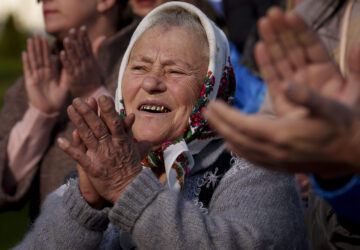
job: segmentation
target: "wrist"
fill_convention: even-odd
[[[110,201],[113,204],[115,204],[117,201],[119,199],[126,189],[133,181],[138,175],[141,171],[142,168],[140,166],[139,170],[130,175],[129,175],[125,178],[125,181],[123,181],[121,186],[114,196]]]

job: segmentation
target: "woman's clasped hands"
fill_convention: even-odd
[[[128,115],[125,119],[121,119],[116,111],[112,98],[105,96],[98,98],[98,106],[95,100],[91,98],[86,102],[77,97],[68,108],[68,114],[77,129],[73,134],[74,145],[64,138],[59,138],[58,142],[60,147],[80,164],[78,168],[79,176],[79,186],[82,194],[89,204],[96,208],[101,207],[102,201],[107,201],[114,204],[129,183],[134,179],[141,170],[141,161],[145,155],[151,148],[151,143],[147,142],[135,142],[131,131],[131,127],[134,121],[135,115]],[[100,109],[101,117],[97,116],[97,105]]]

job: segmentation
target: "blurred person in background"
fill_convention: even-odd
[[[261,106],[266,92],[266,86],[262,79],[255,62],[253,51],[254,45],[259,39],[256,24],[259,19],[265,15],[268,8],[273,5],[284,6],[283,0],[222,0],[223,12],[230,42],[231,58],[233,64],[237,82],[234,105],[236,107],[245,113],[257,113]]]
[[[117,77],[117,66],[137,25],[136,22],[129,23],[123,19],[123,13],[128,1],[114,0],[83,0],[79,1],[65,0],[43,0],[42,4],[46,32],[55,38],[54,43],[49,46],[47,40],[36,35],[27,41],[27,51],[22,54],[24,73],[6,93],[4,105],[0,117],[0,143],[1,147],[0,158],[0,211],[21,207],[30,197],[30,218],[34,219],[38,212],[40,204],[45,197],[49,193],[62,183],[65,175],[71,170],[75,169],[76,163],[55,145],[55,141],[59,135],[70,139],[73,128],[66,114],[66,108],[72,98],[77,97],[85,98],[102,94],[114,95]]]

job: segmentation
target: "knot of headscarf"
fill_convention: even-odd
[[[167,178],[167,182],[172,190],[179,190],[183,187],[185,178],[190,172],[194,165],[194,160],[193,156],[199,153],[213,140],[219,138],[215,131],[203,117],[202,113],[209,101],[217,98],[223,100],[232,105],[235,91],[235,76],[230,62],[228,42],[222,31],[214,24],[198,9],[190,4],[177,2],[170,2],[159,7],[148,14],[139,25],[132,38],[129,46],[124,56],[119,75],[119,85],[116,94],[116,107],[122,118],[126,116],[124,104],[122,99],[121,88],[122,77],[131,49],[136,41],[140,36],[150,25],[152,16],[156,15],[161,11],[169,7],[178,6],[198,16],[206,32],[210,50],[208,72],[197,102],[188,119],[187,125],[182,136],[172,141],[164,142],[158,150],[150,152],[142,161],[142,166],[151,168],[158,167],[165,167]]]

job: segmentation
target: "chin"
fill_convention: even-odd
[[[134,138],[135,137],[137,141],[147,141],[152,143],[153,145],[153,149],[157,149],[158,148],[165,142],[175,139],[170,136],[166,136],[165,134],[161,133],[161,131],[153,129],[145,129],[137,130],[135,126],[133,129]]]
[[[45,29],[47,33],[57,38],[57,39],[62,41],[67,35],[68,30],[62,28],[55,24],[56,25],[52,25],[50,24],[45,26]]]

